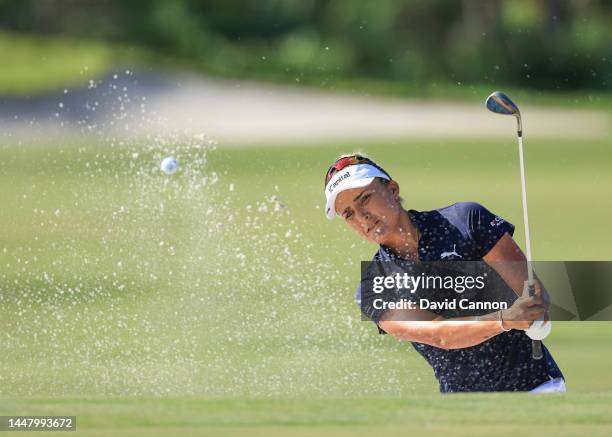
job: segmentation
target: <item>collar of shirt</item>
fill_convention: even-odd
[[[428,212],[422,212],[411,209],[407,211],[410,219],[416,228],[419,234],[419,239],[417,248],[419,260],[423,261],[427,253],[428,242],[430,237],[429,227],[427,221],[429,219]],[[380,259],[383,261],[402,261],[399,257],[392,252],[387,246],[380,245],[379,250]]]

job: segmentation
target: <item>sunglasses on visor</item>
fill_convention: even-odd
[[[338,172],[351,165],[364,164],[372,165],[384,173],[388,175],[388,173],[374,162],[368,158],[360,155],[353,155],[345,157],[339,159],[333,164],[329,168],[326,174],[325,181],[325,187],[333,176]]]

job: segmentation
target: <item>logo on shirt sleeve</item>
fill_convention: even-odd
[[[500,217],[496,216],[490,223],[491,226],[493,227],[497,227],[506,221]]]

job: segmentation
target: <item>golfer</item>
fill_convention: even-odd
[[[378,296],[360,283],[356,298],[362,312],[378,326],[379,332],[410,342],[432,367],[442,392],[507,391],[565,392],[563,375],[547,349],[543,346],[543,359],[532,358],[532,341],[525,333],[534,320],[547,315],[547,295],[536,280],[536,295],[522,294],[526,287],[527,271],[524,255],[512,238],[514,226],[477,203],[465,202],[430,211],[405,210],[402,204],[399,184],[381,167],[362,154],[342,155],[329,169],[325,177],[326,213],[328,220],[339,216],[362,238],[379,246],[373,259],[382,269],[408,262],[419,263],[430,261],[479,261],[494,272],[512,296],[508,309],[473,316],[443,317],[444,311],[417,309],[382,309],[375,302]]]

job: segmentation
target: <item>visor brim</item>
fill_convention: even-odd
[[[359,188],[364,187],[370,184],[376,177],[370,177],[348,181],[343,185],[328,198],[326,204],[326,217],[330,220],[337,216],[335,208],[335,202],[338,194],[346,190],[355,188]]]

